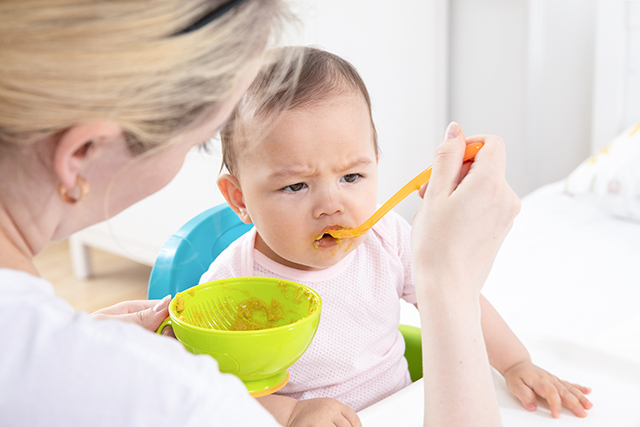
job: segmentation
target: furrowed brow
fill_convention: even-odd
[[[345,164],[339,168],[339,169],[344,171],[353,169],[357,169],[359,167],[367,166],[373,163],[372,159],[368,157],[360,157],[350,162]]]
[[[272,173],[268,177],[268,179],[273,180],[287,180],[298,177],[302,176],[306,173],[306,169],[300,168],[288,168],[284,169],[281,169]]]
[[[307,176],[310,172],[308,168],[293,167],[281,169],[272,173],[268,177],[269,180],[289,180],[293,178],[298,178]],[[350,162],[339,165],[334,169],[337,171],[344,171],[356,169],[360,167],[367,166],[375,162],[369,157],[359,157]]]

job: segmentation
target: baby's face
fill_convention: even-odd
[[[263,142],[242,151],[238,165],[238,177],[247,211],[258,231],[256,249],[272,259],[290,267],[307,270],[320,269],[334,265],[357,247],[366,236],[338,241],[330,237],[315,241],[328,228],[353,228],[364,222],[376,209],[377,183],[377,158],[374,146],[369,112],[366,103],[359,95],[345,95],[331,98],[314,105],[285,112]]]

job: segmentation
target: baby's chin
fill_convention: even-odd
[[[323,270],[334,266],[344,259],[347,255],[354,251],[362,242],[365,236],[354,239],[343,239],[335,244],[327,245],[317,245],[310,241],[310,247],[305,249],[301,248],[296,252],[292,252],[290,248],[283,250],[284,248],[273,250],[272,247],[265,244],[263,248],[255,247],[261,252],[273,260],[288,267],[306,271]]]
[[[320,270],[332,267],[339,263],[362,243],[364,237],[360,238],[354,239],[343,239],[335,245],[324,247],[314,245],[314,249],[312,252],[312,256],[308,259],[293,261],[291,262],[301,266],[295,268],[307,270]]]

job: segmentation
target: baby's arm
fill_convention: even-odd
[[[330,398],[320,398],[305,400],[297,400],[289,397],[272,394],[264,397],[258,398],[259,403],[272,414],[281,425],[289,427],[300,426],[335,426],[346,425],[345,423],[353,427],[363,427],[355,411],[337,400]]]
[[[511,367],[516,364],[525,361],[531,361],[530,355],[525,347],[505,322],[497,311],[481,293],[480,297],[481,315],[481,324],[490,364],[502,375]]]
[[[537,407],[536,394],[548,401],[553,418],[558,418],[563,405],[572,411],[579,417],[587,416],[585,409],[590,409],[593,404],[583,395],[591,392],[588,388],[561,380],[548,372],[533,364],[527,350],[492,305],[481,294],[480,299],[482,328],[490,364],[505,378],[508,388],[522,403],[527,410],[534,411]]]

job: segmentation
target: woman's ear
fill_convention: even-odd
[[[65,131],[55,144],[53,156],[54,169],[60,183],[68,189],[72,189],[76,187],[78,180],[78,176],[85,174],[88,168],[87,162],[90,156],[93,151],[95,142],[99,141],[115,139],[123,139],[122,129],[114,123],[108,122],[92,122],[76,125]]]
[[[245,224],[250,224],[252,221],[245,205],[242,191],[237,178],[229,174],[222,174],[217,181],[218,187],[229,205],[232,209]]]

